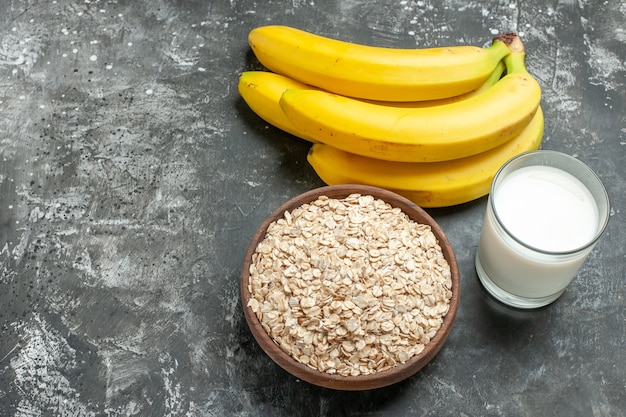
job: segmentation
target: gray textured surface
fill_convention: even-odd
[[[626,8],[621,1],[489,1],[483,2],[390,0],[194,1],[3,1],[0,11],[0,416],[76,415],[136,416],[405,416],[621,416],[626,415],[625,291],[626,97]],[[472,265],[486,199],[451,209],[429,211],[441,224],[455,248],[462,273],[461,307],[455,327],[444,349],[428,367],[401,384],[371,392],[347,393],[320,389],[290,377],[266,357],[253,340],[243,320],[237,281],[247,242],[264,217],[286,199],[322,184],[305,161],[308,145],[265,125],[239,99],[235,85],[242,70],[257,67],[246,43],[247,32],[256,25],[281,22],[332,37],[391,47],[438,46],[463,43],[485,46],[496,32],[522,32],[528,53],[528,67],[542,84],[546,128],[543,148],[564,151],[588,163],[604,181],[613,203],[608,230],[573,284],[558,302],[538,312],[518,313],[499,306],[483,294]]]

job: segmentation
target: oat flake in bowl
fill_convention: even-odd
[[[338,193],[335,187],[324,187],[327,192],[314,191],[305,201],[281,208],[265,226],[251,250],[246,274],[245,303],[249,325],[253,314],[258,324],[282,354],[288,356],[317,376],[312,382],[324,386],[330,386],[317,380],[329,381],[376,380],[379,375],[387,374],[391,377],[395,369],[407,366],[426,350],[440,331],[453,304],[455,313],[458,300],[453,287],[453,271],[458,276],[456,261],[447,259],[440,243],[442,232],[434,223],[440,239],[433,232],[433,220],[426,222],[415,221],[407,214],[409,201],[392,193],[370,187],[347,186]],[[389,203],[391,196],[394,202],[402,201],[405,206]],[[306,381],[306,376],[292,372]],[[338,388],[333,381],[330,388]]]

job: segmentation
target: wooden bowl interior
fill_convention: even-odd
[[[428,363],[441,349],[450,332],[457,313],[459,301],[460,279],[458,267],[454,252],[444,233],[428,213],[407,199],[392,192],[374,187],[358,185],[338,185],[318,188],[300,195],[284,203],[265,219],[253,237],[246,253],[241,278],[240,289],[245,318],[254,337],[262,349],[282,368],[298,378],[315,385],[338,390],[357,391],[383,387],[396,383],[413,375]],[[452,296],[448,313],[445,317],[441,327],[422,352],[403,364],[398,365],[386,371],[357,376],[346,376],[329,374],[311,368],[299,362],[281,350],[263,328],[255,314],[247,305],[251,295],[248,289],[250,267],[252,256],[259,242],[264,239],[266,231],[270,224],[283,216],[285,212],[315,200],[322,195],[339,199],[355,193],[370,195],[382,199],[394,207],[398,207],[414,221],[430,226],[441,247],[445,258],[450,266],[452,282]]]

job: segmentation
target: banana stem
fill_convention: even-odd
[[[506,74],[521,73],[528,73],[525,63],[525,53],[521,52],[519,53],[512,53],[503,59],[506,67]]]
[[[525,48],[523,43],[521,39],[517,33],[505,33],[507,34],[502,34],[498,36],[493,39],[494,42],[501,42],[507,45],[511,53],[521,53],[525,52]]]
[[[522,39],[515,33],[508,33],[497,36],[493,41],[496,42],[503,42],[509,49],[511,53],[502,59],[506,67],[507,74],[516,73],[526,73],[527,71],[525,64],[525,49]]]

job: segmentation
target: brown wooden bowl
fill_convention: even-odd
[[[393,384],[412,376],[427,364],[440,351],[450,332],[458,310],[460,286],[460,276],[454,251],[442,230],[429,214],[415,204],[400,195],[380,188],[360,185],[338,185],[318,188],[304,193],[291,199],[276,209],[261,225],[253,237],[245,256],[241,278],[240,290],[245,318],[252,333],[257,342],[270,358],[285,370],[300,379],[315,385],[331,389],[355,391],[379,388]],[[304,204],[309,203],[324,195],[330,198],[344,198],[354,193],[373,196],[382,199],[394,207],[398,207],[414,221],[430,226],[441,247],[445,258],[450,266],[452,285],[452,296],[449,309],[439,330],[422,351],[403,364],[399,364],[388,370],[360,376],[344,376],[336,374],[329,374],[312,368],[299,362],[282,350],[271,338],[262,326],[256,315],[248,305],[251,295],[248,288],[250,275],[249,270],[252,260],[252,256],[259,242],[263,240],[269,225],[283,216],[285,211],[290,211]]]

